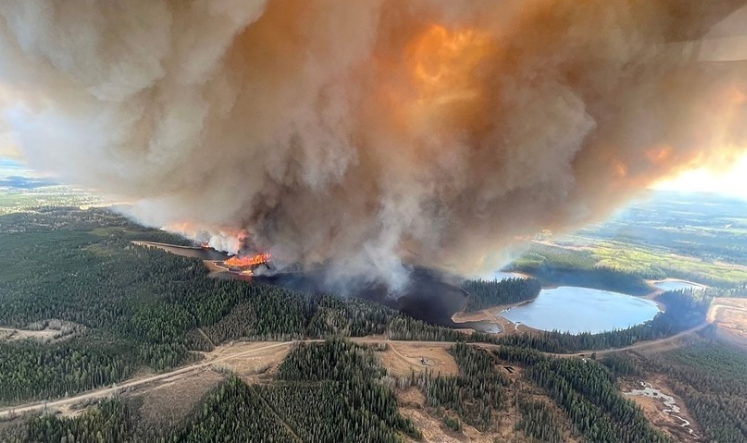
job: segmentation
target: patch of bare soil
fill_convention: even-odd
[[[142,429],[168,429],[176,425],[191,413],[199,402],[208,391],[219,384],[225,376],[214,371],[206,370],[178,378],[150,389],[140,391],[138,390],[125,394],[125,400],[135,411],[138,417],[137,426]]]
[[[738,345],[747,346],[747,299],[737,298],[715,298],[712,303],[708,315],[708,321],[716,325],[718,334],[721,338]]]
[[[381,359],[382,363],[388,370],[390,374],[400,377],[409,375],[413,372],[420,373],[427,369],[432,374],[453,375],[458,375],[458,368],[452,356],[449,354],[444,346],[426,344],[424,343],[398,343],[396,344],[388,343],[386,350],[378,353]]]
[[[455,432],[446,426],[442,417],[446,414],[453,418],[457,418],[453,412],[425,406],[425,399],[421,391],[414,387],[396,391],[401,414],[410,419],[423,434],[423,441],[430,442],[493,442],[500,441],[526,443],[531,440],[522,432],[516,429],[516,425],[521,420],[521,416],[515,402],[517,391],[521,391],[524,395],[528,394],[536,401],[542,401],[549,405],[560,419],[562,424],[563,442],[578,443],[579,439],[573,435],[570,423],[557,405],[537,388],[517,380],[505,388],[505,394],[507,399],[500,410],[493,415],[493,425],[486,431],[480,431],[462,421],[462,432]],[[511,377],[518,377],[521,372],[521,368],[516,367]]]
[[[266,349],[261,349],[250,355],[241,355],[231,358],[227,358],[213,365],[214,370],[221,372],[231,372],[242,378],[248,383],[257,383],[264,382],[271,379],[273,374],[291,349],[291,343],[286,346],[283,346]],[[210,355],[221,356],[225,355],[229,357],[232,353],[245,352],[255,348],[261,348],[266,345],[265,343],[251,342],[245,343],[236,343],[225,349],[226,347],[219,347]]]
[[[505,394],[507,399],[502,409],[496,413],[496,421],[495,434],[498,438],[494,441],[526,442],[531,441],[523,432],[516,429],[517,424],[521,421],[522,417],[515,400],[520,392],[523,397],[529,395],[533,401],[543,402],[554,411],[555,416],[559,419],[562,426],[561,430],[564,442],[573,443],[577,443],[581,441],[573,435],[571,424],[562,411],[542,390],[519,379],[521,374],[522,368],[518,367],[513,367],[514,371],[508,374],[510,378],[513,378],[513,382],[505,388]]]
[[[418,408],[423,408],[425,405],[425,398],[422,392],[416,387],[410,387],[406,389],[395,390],[398,405],[403,407]]]
[[[218,261],[210,260],[203,260],[203,263],[211,273],[218,273],[225,272],[229,271],[229,268],[218,265]]]
[[[403,416],[411,420],[417,429],[421,432],[423,437],[422,441],[429,442],[458,443],[468,441],[466,436],[444,429],[442,421],[426,413],[425,410],[409,407],[402,407],[398,410]],[[406,441],[414,441],[410,437]]]
[[[702,433],[688,411],[682,399],[673,393],[662,376],[651,374],[645,380],[631,379],[621,380],[621,389],[624,395],[641,407],[646,418],[653,426],[662,431],[674,441],[683,442],[700,442],[704,441],[701,437]]]
[[[70,338],[84,331],[85,327],[72,322],[52,319],[33,323],[24,329],[14,328],[0,328],[0,341],[11,341],[31,339],[44,343],[50,343]]]
[[[462,422],[463,427],[462,432],[455,432],[445,426],[443,420],[433,415],[424,409],[408,407],[402,407],[399,412],[405,417],[411,420],[417,429],[422,433],[424,442],[445,443],[457,443],[468,442],[491,443],[504,440],[496,439],[500,435],[493,433],[483,433]],[[526,440],[505,440],[510,441],[523,442]],[[408,441],[414,441],[409,438]]]
[[[645,357],[680,348],[686,345],[698,340],[698,335],[687,331],[671,337],[659,340],[639,342],[629,347],[608,351],[597,351],[597,356],[602,356],[609,353],[620,352],[630,352]]]
[[[484,309],[479,311],[471,312],[457,312],[451,318],[454,323],[477,322],[482,321],[499,326],[502,333],[508,334],[521,333],[538,334],[540,331],[522,324],[513,323],[502,315],[503,312],[528,302],[522,302],[513,304],[497,306]]]

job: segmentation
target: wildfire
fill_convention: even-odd
[[[230,268],[247,268],[256,266],[268,263],[271,259],[271,255],[268,253],[260,253],[253,256],[235,256],[231,257],[224,262],[224,266],[225,265]]]

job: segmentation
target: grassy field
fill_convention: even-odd
[[[600,268],[613,270],[651,280],[667,278],[682,278],[713,286],[742,287],[747,283],[747,202],[709,195],[668,193],[660,192],[647,199],[634,202],[615,216],[605,222],[588,226],[576,233],[561,235],[544,235],[536,238],[536,242],[512,266],[518,268],[544,266],[557,266],[584,269]]]
[[[0,215],[29,211],[39,207],[68,207],[95,206],[103,204],[101,199],[83,190],[66,186],[58,185],[46,186],[32,189],[16,188],[0,188]]]

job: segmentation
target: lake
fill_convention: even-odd
[[[661,281],[655,282],[653,284],[656,288],[666,291],[693,290],[691,289],[699,290],[703,290],[704,286],[694,283],[682,280],[665,280]]]
[[[563,286],[553,289],[546,289],[532,302],[512,308],[500,314],[511,322],[524,324],[532,328],[549,331],[555,330],[577,334],[584,332],[598,333],[617,329],[621,329],[640,324],[652,319],[660,311],[653,301],[608,291],[585,288]]]

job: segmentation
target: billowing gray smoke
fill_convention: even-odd
[[[746,146],[745,104],[747,71],[744,62],[721,63],[701,54],[692,42],[745,0],[460,0],[191,0],[63,1],[7,0],[0,3],[0,92],[6,123],[31,166],[135,202],[132,214],[148,224],[210,235],[214,244],[236,250],[241,242],[273,254],[278,263],[327,263],[341,275],[386,280],[395,290],[406,280],[403,262],[472,273],[501,264],[511,246],[539,230],[575,227],[603,214],[657,180],[691,166],[730,159]]]

